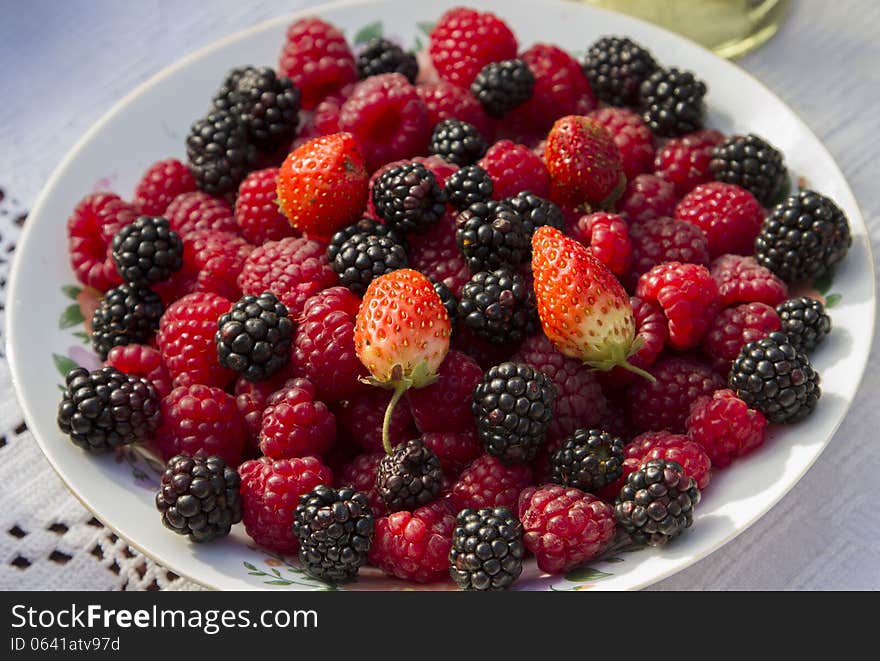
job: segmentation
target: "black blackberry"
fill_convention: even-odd
[[[474,389],[472,411],[475,417],[478,433],[488,452],[509,464],[531,462],[545,441],[546,429],[552,418],[552,409],[556,394],[555,386],[543,373],[527,365],[513,362],[505,362],[490,368]]]
[[[319,485],[310,492],[301,496],[294,513],[293,531],[300,543],[299,557],[302,568],[311,575],[319,579],[335,583],[352,579],[366,561],[374,533],[374,517],[366,495],[349,487],[336,489],[323,485]]]
[[[436,281],[432,281],[433,286],[446,310],[450,320],[451,325],[454,327],[457,321],[458,317],[457,311],[458,307],[458,300],[453,292],[446,285],[441,282]]]
[[[507,198],[503,202],[518,212],[526,227],[529,237],[540,227],[547,225],[563,231],[565,224],[565,217],[560,207],[553,202],[527,191],[522,191],[513,197]]]
[[[182,267],[183,243],[178,234],[170,228],[169,222],[163,217],[141,216],[132,223],[119,230],[112,239],[112,255],[118,271],[123,280],[143,287],[166,280]]]
[[[850,228],[846,215],[832,200],[814,191],[802,190],[779,203],[764,221],[755,243],[755,256],[758,262],[787,282],[811,279],[826,274],[845,257],[852,243]]]
[[[215,455],[206,457],[198,456],[178,455],[168,460],[155,501],[156,507],[161,512],[163,525],[177,533],[188,536],[191,541],[199,543],[207,542],[228,535],[232,526],[242,520],[242,506],[239,493],[241,480],[236,468],[227,465],[223,458]]]
[[[382,458],[378,466],[376,482],[377,493],[390,512],[415,509],[432,501],[440,491],[443,477],[440,463],[436,454],[425,445],[420,438],[397,445],[391,453]]]
[[[448,177],[445,183],[445,190],[449,203],[458,210],[464,210],[472,204],[491,200],[494,188],[492,180],[487,171],[478,165],[469,165],[459,169]]]
[[[199,188],[212,195],[222,195],[229,192],[235,191],[253,165],[256,153],[245,126],[233,112],[216,109],[205,117],[193,123],[186,140],[188,164]]]
[[[97,452],[108,451],[122,445],[150,440],[160,424],[159,398],[154,387],[148,380],[125,374],[112,367],[107,366],[91,372],[81,367],[71,370],[66,377],[66,386],[58,409],[57,422],[62,432],[68,435],[75,444],[88,451]]]
[[[373,279],[390,272],[408,266],[407,254],[403,246],[388,236],[355,233],[341,244],[330,266],[339,276],[341,284],[345,286],[358,295],[363,295]]]
[[[705,109],[703,98],[707,91],[705,83],[695,77],[693,73],[675,68],[657,70],[641,83],[639,94],[640,104],[643,119],[655,135],[666,137],[679,136],[702,128]]]
[[[477,509],[464,509],[458,513],[449,556],[451,577],[458,586],[466,590],[505,590],[522,574],[524,551],[522,523],[505,507]]]
[[[278,77],[271,67],[244,67],[231,70],[214,99],[214,105],[217,109],[230,112],[238,118],[245,127],[251,141],[260,148],[267,149],[290,141],[295,135],[298,127],[300,104],[300,92],[288,77]]]
[[[414,161],[389,168],[378,177],[373,186],[372,197],[376,212],[391,228],[405,234],[426,232],[445,212],[446,197],[434,174],[423,165]]]
[[[529,259],[531,237],[520,215],[508,205],[493,201],[474,203],[459,214],[456,220],[456,239],[458,247],[472,273],[507,266],[515,267]]]
[[[260,296],[246,295],[239,299],[228,312],[220,316],[215,340],[217,348],[218,361],[222,366],[240,373],[248,381],[262,381],[274,374],[288,362],[294,323],[289,317],[287,309],[272,292],[264,292]]]
[[[825,308],[820,301],[807,297],[799,297],[786,300],[777,306],[776,310],[781,320],[781,331],[788,336],[790,344],[798,351],[809,352],[817,346],[831,330],[831,318],[825,313]]]
[[[131,344],[147,344],[158,329],[160,320],[164,312],[164,306],[159,296],[148,288],[125,283],[107,292],[93,313],[92,320],[92,346],[102,359],[106,359],[108,353],[113,347]]]
[[[405,76],[410,83],[414,83],[418,75],[419,68],[415,53],[405,51],[399,46],[383,38],[377,37],[367,42],[358,57],[356,62],[360,80],[371,76],[389,73],[399,73]]]
[[[480,159],[486,152],[487,144],[478,130],[471,124],[458,119],[451,118],[443,120],[436,124],[433,130],[429,145],[429,152],[439,156],[448,162],[461,166],[471,165]]]
[[[685,474],[680,464],[662,459],[648,461],[639,469],[629,475],[614,505],[614,517],[637,545],[663,546],[693,524],[694,509],[702,497],[693,477]]]
[[[755,134],[730,136],[715,148],[709,166],[715,180],[737,185],[750,191],[763,206],[767,206],[777,199],[783,194],[788,183],[788,172],[781,153],[774,147]]]
[[[480,102],[487,114],[495,118],[500,118],[518,106],[530,99],[534,91],[535,77],[525,61],[518,59],[511,59],[490,63],[484,66],[476,76],[470,86],[470,91]]]
[[[638,104],[640,84],[656,70],[658,65],[650,52],[628,38],[613,36],[604,36],[591,45],[584,60],[583,68],[594,94],[603,101],[614,106],[634,106]]]
[[[550,460],[552,481],[563,486],[571,486],[587,492],[594,492],[613,482],[622,475],[624,458],[624,440],[598,429],[577,429],[572,435],[565,439],[559,448],[551,456]]]
[[[814,370],[806,354],[797,351],[783,332],[775,331],[764,338],[745,345],[733,363],[728,378],[729,385],[749,406],[760,411],[773,423],[790,423],[804,419],[813,411],[821,394],[819,374]]]
[[[533,290],[521,274],[506,269],[499,269],[490,272],[484,271],[474,274],[462,289],[457,314],[458,318],[478,336],[493,344],[509,344],[518,343],[535,332],[537,325],[537,310]]]
[[[338,231],[332,235],[327,250],[327,255],[328,261],[332,263],[335,259],[344,243],[350,238],[356,234],[383,236],[387,236],[400,245],[405,245],[402,236],[393,230],[387,225],[369,218],[363,218],[358,221]]]

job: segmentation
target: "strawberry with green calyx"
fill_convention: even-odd
[[[606,371],[618,366],[635,373],[653,382],[654,378],[647,372],[629,363],[628,359],[642,346],[642,338],[635,335],[635,322],[629,296],[610,270],[590,253],[589,249],[550,226],[543,226],[535,232],[532,239],[534,287],[539,315],[545,333],[561,353],[582,360],[587,366]]]
[[[451,325],[447,311],[430,280],[420,272],[410,269],[400,269],[374,279],[367,289],[356,316],[354,337],[356,355],[372,375],[364,380],[371,384],[393,390],[394,394],[387,407],[383,424],[383,444],[388,455],[392,453],[388,430],[392,413],[403,394],[410,388],[422,388],[437,380],[437,370],[449,351]]]

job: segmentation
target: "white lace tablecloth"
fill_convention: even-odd
[[[0,249],[0,307],[16,239],[30,206],[47,177],[75,141],[121,96],[159,70],[197,48],[242,27],[316,3],[305,0],[142,0],[136,3],[111,0],[32,0],[28,3],[0,1]],[[670,590],[729,589],[880,589],[880,520],[876,503],[880,456],[876,430],[880,428],[880,357],[877,342],[857,400],[831,445],[797,486],[765,517],[725,547],[686,570],[653,587]],[[876,108],[880,86],[880,5],[870,0],[795,0],[790,16],[779,34],[767,45],[741,60],[741,65],[764,82],[796,110],[827,145],[848,178],[871,230],[876,255],[880,254],[880,189],[875,162],[880,145],[880,115]],[[137,553],[106,529],[69,494],[40,452],[24,423],[13,392],[5,359],[0,359],[0,589],[199,589]]]

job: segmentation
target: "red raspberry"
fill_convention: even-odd
[[[458,325],[452,336],[452,347],[472,358],[484,371],[492,366],[509,359],[519,348],[519,344],[498,344],[492,343],[474,334],[472,330],[463,325]]]
[[[371,387],[351,398],[345,404],[336,409],[336,416],[339,426],[345,431],[367,452],[375,452],[384,451],[382,440],[382,426],[384,414],[392,395],[391,391],[375,387]],[[393,447],[418,436],[409,407],[404,405],[398,405],[392,413],[389,430],[390,442]]]
[[[618,212],[626,218],[630,223],[651,221],[659,218],[672,216],[675,210],[677,198],[673,185],[658,177],[648,174],[640,174],[627,182],[626,188],[617,205]]]
[[[457,86],[445,81],[439,81],[435,83],[419,84],[416,88],[417,92],[425,103],[428,110],[429,123],[432,127],[444,119],[455,118],[472,124],[486,140],[490,140],[493,134],[492,121],[486,114],[478,100],[466,89]]]
[[[528,190],[540,197],[548,198],[550,185],[549,174],[543,162],[526,145],[516,144],[509,140],[500,140],[491,146],[478,164],[487,171],[493,182],[493,198],[497,200],[513,196],[522,191]]]
[[[656,266],[641,276],[636,291],[636,295],[647,300],[657,301],[668,321],[669,342],[672,347],[679,350],[689,349],[698,345],[707,329],[714,319],[718,308],[718,288],[708,269],[704,266],[695,264],[683,264],[679,262],[670,262]]]
[[[675,462],[682,466],[684,472],[694,478],[698,487],[702,491],[708,487],[711,477],[712,461],[702,446],[688,438],[688,436],[671,434],[655,443],[642,457],[641,465],[656,459],[662,459]]]
[[[285,387],[290,376],[285,370],[263,381],[254,382],[241,377],[236,380],[234,388],[237,409],[245,424],[250,444],[254,449],[259,449],[259,438],[262,421],[262,415],[270,396]]]
[[[497,507],[506,507],[514,511],[520,492],[533,483],[532,478],[532,470],[528,464],[518,464],[506,465],[493,455],[483,453],[471,462],[458,477],[451,490],[450,501],[456,510],[468,508],[475,509]]]
[[[615,521],[611,507],[592,494],[586,493],[576,488],[557,485],[546,485],[539,488],[531,487],[523,491],[519,499],[518,512],[524,531],[524,545],[535,555],[538,567],[542,571],[553,574],[562,574],[602,554],[610,545],[614,537]]]
[[[633,250],[633,263],[627,283],[634,288],[639,276],[648,271],[654,266],[671,261],[700,264],[709,264],[708,242],[704,234],[697,226],[671,218],[659,218],[653,221],[630,223],[629,234]]]
[[[253,250],[245,261],[237,282],[243,293],[258,296],[267,290],[273,292],[288,309],[289,315],[295,319],[299,317],[308,298],[320,291],[338,284],[338,279],[327,260],[325,244],[302,237],[289,237],[278,241],[270,241]]]
[[[365,157],[367,168],[371,172],[391,161],[409,158],[426,153],[432,127],[429,122],[427,108],[415,88],[401,73],[389,73],[369,77],[355,86],[350,97],[343,104],[339,119],[340,130],[349,132],[353,135]]]
[[[410,511],[401,511],[376,519],[374,539],[368,555],[369,563],[398,578],[423,583],[435,582],[448,577],[449,569],[448,555],[452,544],[452,535],[455,525],[455,517],[441,505],[429,506]]]
[[[421,434],[423,443],[437,455],[445,475],[455,477],[476,458],[483,452],[484,448],[472,424],[470,429],[455,432],[451,431],[429,432]]]
[[[274,460],[264,457],[244,462],[239,468],[241,479],[242,519],[247,533],[260,547],[283,554],[292,554],[298,552],[299,544],[293,530],[294,512],[301,496],[307,493],[320,484],[331,485],[333,478],[331,470],[314,457]]]
[[[188,233],[184,242],[183,271],[195,275],[194,290],[219,294],[231,300],[236,300],[241,297],[241,291],[237,284],[237,279],[247,258],[255,248],[237,234],[211,230],[198,230]]]
[[[219,388],[196,384],[174,388],[161,402],[162,423],[156,434],[156,442],[163,456],[167,460],[177,454],[190,454],[219,455],[231,466],[237,466],[241,460],[246,441],[246,430],[239,414],[233,397]]]
[[[626,222],[617,214],[601,212],[595,212],[581,217],[569,233],[574,238],[590,248],[594,256],[608,267],[614,274],[619,275],[627,273],[632,261],[632,246],[630,241]]]
[[[292,371],[306,377],[314,384],[321,401],[332,402],[347,399],[367,387],[358,379],[367,376],[367,371],[356,355],[354,345],[354,328],[355,318],[361,302],[359,297],[346,288],[338,286],[323,290],[306,301],[295,336],[292,357]]]
[[[625,459],[622,465],[622,472],[618,479],[599,490],[597,494],[603,501],[611,503],[618,497],[629,475],[639,469],[643,463],[643,457],[663,440],[667,438],[675,438],[680,436],[662,429],[661,431],[648,431],[634,437],[624,448]],[[686,441],[688,437],[682,436]]]
[[[76,206],[67,222],[68,248],[72,267],[77,278],[82,284],[104,292],[114,287],[122,282],[113,260],[110,246],[113,236],[118,230],[134,221],[137,215],[133,208],[113,193],[94,193],[83,198]]]
[[[314,16],[294,21],[288,28],[285,43],[280,55],[278,73],[291,79],[301,92],[301,108],[308,110],[315,108],[322,99],[334,93],[358,79],[357,69],[354,57],[342,33],[332,25]]]
[[[741,303],[760,302],[774,307],[789,297],[787,284],[765,267],[760,265],[753,256],[723,255],[711,262],[710,271],[718,286],[720,302],[723,308]]]
[[[677,357],[667,357],[654,364],[649,372],[657,379],[654,384],[642,378],[627,389],[627,406],[629,415],[636,428],[641,431],[658,430],[668,430],[678,434],[684,432],[686,419],[691,405],[698,397],[710,394],[725,385],[723,378],[706,365],[687,358]]]
[[[233,302],[217,294],[200,292],[187,295],[169,306],[161,319],[157,337],[157,343],[163,359],[175,386],[201,384],[225,388],[233,379],[236,373],[221,366],[218,361],[215,339],[218,317],[230,310]]]
[[[636,335],[642,338],[642,346],[627,360],[630,364],[643,369],[648,367],[654,363],[664,348],[669,336],[668,322],[661,308],[655,302],[634,296],[630,300],[633,311]],[[602,380],[603,385],[607,385],[613,388],[620,387],[631,383],[642,377],[620,367],[614,367]]]
[[[323,402],[315,400],[315,387],[306,379],[293,379],[282,389],[271,395],[263,412],[260,435],[260,448],[264,455],[276,459],[299,457],[313,455],[320,456],[333,446],[336,436],[336,419]]]
[[[556,387],[557,391],[553,406],[553,418],[548,427],[547,438],[553,440],[565,438],[578,428],[590,428],[595,426],[601,418],[607,405],[595,372],[578,360],[560,354],[542,331],[525,340],[512,360],[527,364],[540,371],[552,381]]]
[[[431,31],[428,49],[433,64],[440,78],[460,87],[468,88],[479,71],[487,64],[516,57],[518,45],[514,34],[502,20],[490,12],[481,13],[472,9],[457,7],[444,13]]]
[[[170,227],[179,234],[184,241],[189,233],[199,230],[210,230],[226,232],[237,234],[239,230],[230,204],[224,198],[214,197],[201,191],[196,191],[182,194],[173,199],[165,211],[165,217],[169,222]]]
[[[455,236],[455,214],[448,212],[423,235],[412,235],[408,237],[409,241],[408,257],[411,268],[419,271],[435,282],[439,282],[447,286],[458,297],[462,288],[472,276],[458,248]]]
[[[114,367],[121,372],[147,379],[152,383],[160,398],[167,396],[172,389],[171,378],[162,360],[161,354],[153,347],[137,344],[129,344],[129,345],[113,347],[109,352],[105,364]]]
[[[482,379],[483,371],[475,360],[463,353],[454,350],[449,352],[438,370],[438,379],[432,384],[422,388],[409,390],[407,396],[416,425],[422,433],[445,431],[456,432],[469,430],[475,424],[471,409],[474,387]]]
[[[240,184],[235,204],[235,217],[243,237],[250,243],[257,246],[269,241],[279,240],[286,237],[297,235],[297,231],[292,227],[285,216],[281,213],[277,204],[277,180],[279,169],[272,167],[250,173]]]
[[[379,464],[386,455],[384,451],[381,452],[360,454],[342,468],[336,481],[338,486],[349,486],[367,495],[374,517],[386,515],[387,511],[385,504],[378,495],[376,488],[376,478]]]
[[[632,179],[641,174],[650,172],[654,159],[653,134],[638,114],[627,109],[614,107],[606,107],[590,112],[587,116],[599,122],[611,133],[622,157],[624,172],[628,180]]]
[[[731,390],[717,390],[711,397],[702,397],[694,402],[686,424],[689,437],[705,449],[713,464],[719,468],[729,465],[733,458],[747,454],[764,443],[767,421],[761,413],[752,409]]]
[[[675,210],[675,217],[694,224],[702,229],[707,237],[711,258],[727,253],[749,255],[754,253],[754,244],[764,219],[764,211],[757,199],[748,191],[735,185],[719,182],[713,182],[698,185],[679,202]]]
[[[705,129],[676,138],[669,139],[657,152],[653,164],[654,174],[673,184],[679,197],[683,196],[699,184],[711,181],[713,177],[709,166],[715,146],[724,141],[724,135],[717,130]]]
[[[196,182],[187,166],[175,157],[153,163],[144,173],[134,190],[132,205],[139,215],[162,216],[172,201],[179,195],[196,190]]]
[[[342,105],[351,93],[355,84],[349,84],[337,92],[327,96],[317,105],[312,113],[302,113],[301,122],[297,135],[288,151],[292,151],[306,142],[314,138],[339,132],[339,117]]]
[[[729,372],[732,362],[745,344],[762,339],[770,333],[781,329],[781,320],[775,309],[763,303],[748,303],[722,310],[715,318],[703,338],[702,347],[704,352],[719,372],[725,375]]]

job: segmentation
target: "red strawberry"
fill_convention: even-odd
[[[561,353],[581,360],[587,365],[602,370],[610,370],[617,365],[653,380],[649,374],[627,362],[628,358],[640,348],[642,341],[636,341],[634,316],[629,296],[610,270],[580,243],[549,226],[543,226],[535,232],[532,238],[534,286],[539,315],[545,333]]]
[[[623,192],[626,180],[623,170],[622,157],[611,133],[600,123],[585,116],[569,115],[556,121],[547,137],[544,155],[545,162],[551,177],[551,199],[562,206],[577,207],[586,203],[592,207],[609,205]]]
[[[374,279],[366,291],[356,317],[354,337],[356,354],[373,377],[368,380],[375,385],[394,390],[394,395],[389,403],[383,427],[383,442],[387,453],[391,455],[392,450],[388,434],[388,422],[399,399],[410,387],[419,388],[431,384],[437,377],[437,370],[449,351],[451,325],[448,314],[431,281],[424,275],[412,269],[400,269]]]
[[[278,174],[277,189],[279,206],[293,227],[313,238],[328,239],[336,231],[360,218],[366,206],[368,189],[368,179],[364,158],[350,133],[336,133],[308,141],[289,154],[282,165]]]

